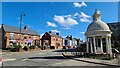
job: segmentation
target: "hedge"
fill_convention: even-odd
[[[29,48],[31,49],[35,49],[36,48],[35,45],[31,45]]]

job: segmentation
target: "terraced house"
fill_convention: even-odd
[[[53,34],[52,31],[48,31],[50,32],[46,32],[42,37],[42,45],[45,46],[47,47],[45,48],[49,48],[50,46],[51,49],[55,49],[62,48],[63,40],[63,38],[58,34],[60,33]]]
[[[2,48],[5,49],[9,46],[7,45],[14,45],[12,44],[18,45],[19,43],[23,46],[30,45],[28,46],[35,45],[39,46],[40,44],[40,35],[34,30],[30,30],[29,31],[28,26],[26,26],[23,28],[21,28],[21,32],[20,33],[20,28],[19,28],[12,26],[7,26],[3,24],[2,25],[1,29],[2,31]]]

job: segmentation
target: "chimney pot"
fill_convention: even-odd
[[[49,31],[50,34],[52,34],[52,31]]]
[[[27,25],[23,28],[26,30],[28,30],[28,25]]]
[[[59,36],[59,33],[57,33],[55,34]]]
[[[4,25],[5,24],[2,24],[2,28]]]

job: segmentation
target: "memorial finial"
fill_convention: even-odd
[[[98,10],[99,9],[95,9],[95,13],[93,15],[93,20],[100,20],[100,17],[101,15]]]

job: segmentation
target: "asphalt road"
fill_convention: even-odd
[[[2,56],[4,61],[3,62],[3,66],[89,66],[87,65],[92,66],[104,66],[102,65],[89,63],[78,61],[80,62],[70,59],[66,59],[68,58],[63,57],[62,52],[64,52],[64,50],[46,50],[44,51],[31,52],[21,53],[17,53],[13,54],[5,55]],[[69,49],[66,51],[74,51],[74,49]]]

